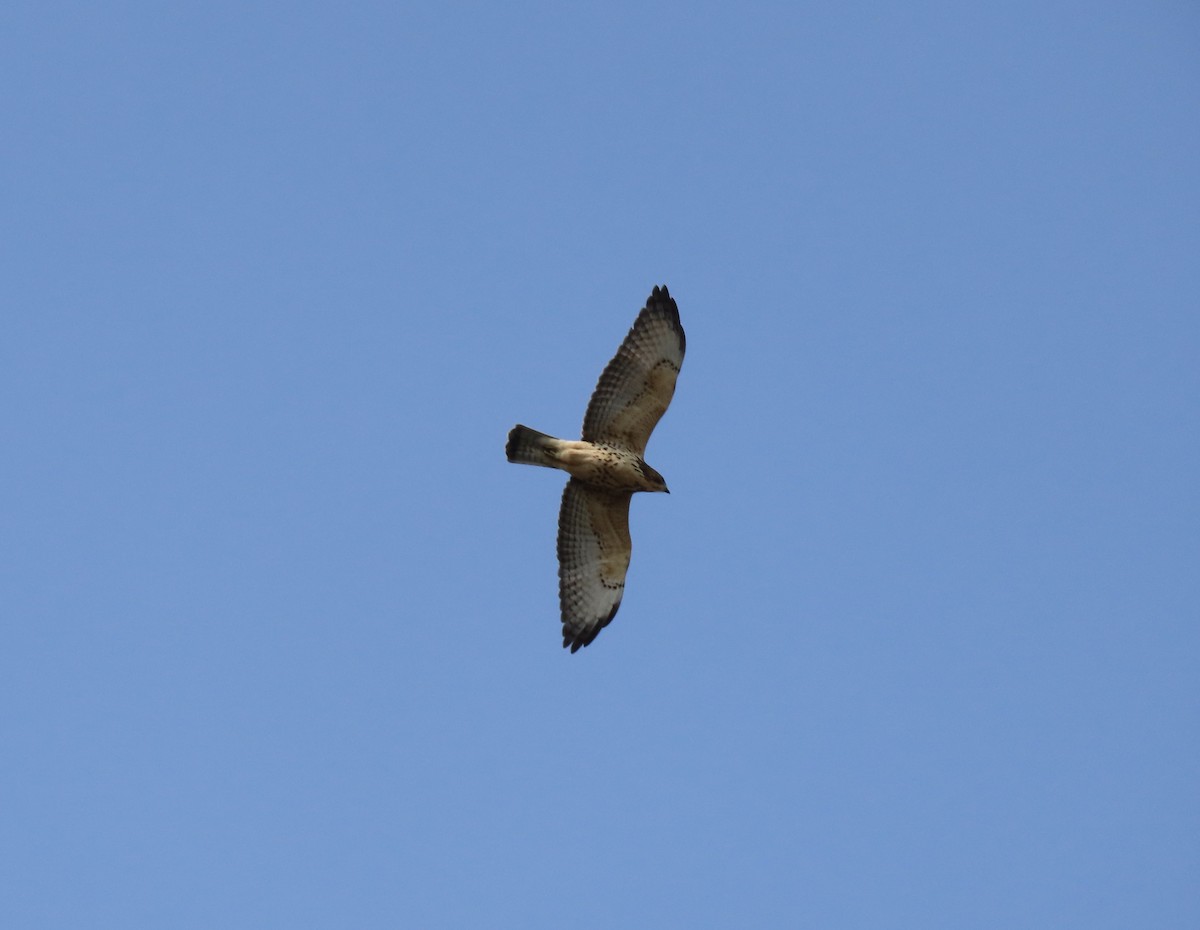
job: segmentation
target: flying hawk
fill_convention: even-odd
[[[572,475],[565,488],[560,511],[557,545],[564,644],[572,653],[589,644],[614,617],[621,602],[632,548],[628,522],[631,495],[637,491],[669,491],[663,477],[642,459],[650,434],[670,403],[685,352],[685,338],[676,303],[665,286],[655,287],[618,351],[603,372],[586,410],[581,441],[561,440],[518,424],[510,431],[506,447],[507,461],[561,469]]]

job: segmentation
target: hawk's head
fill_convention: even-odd
[[[661,492],[670,493],[663,476],[643,461],[640,461],[638,466],[645,481],[645,486],[642,490],[657,492]]]

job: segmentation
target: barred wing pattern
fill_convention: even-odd
[[[685,352],[685,339],[676,303],[665,286],[656,287],[615,356],[606,367],[590,400],[584,421],[582,438],[587,441],[614,445],[643,455],[650,435],[670,403]]]
[[[560,512],[557,547],[559,563],[560,599],[565,647],[569,646],[572,653],[592,642],[603,627],[611,621],[620,605],[631,554],[631,540],[628,521],[631,492],[612,493],[595,488],[572,478],[565,487]]]

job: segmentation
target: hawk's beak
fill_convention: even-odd
[[[665,486],[664,485],[663,491],[666,493],[670,494],[669,488],[668,488]]]

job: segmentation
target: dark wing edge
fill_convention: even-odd
[[[686,349],[686,339],[676,303],[665,285],[656,286],[615,355],[605,368],[590,399],[583,425],[582,438],[587,441],[611,443],[643,455],[650,435],[670,403]]]
[[[557,546],[559,566],[561,616],[563,631],[563,646],[573,653],[590,644],[604,627],[612,621],[621,603],[631,552],[628,518],[631,493],[610,493],[595,489],[572,478],[564,489],[560,513]]]

